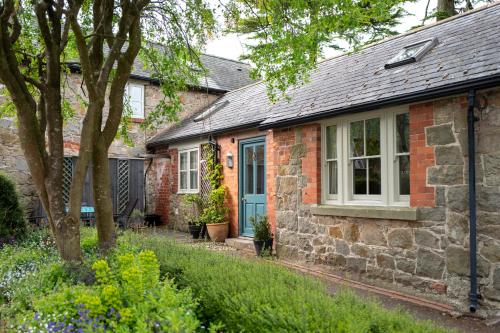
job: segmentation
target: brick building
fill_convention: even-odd
[[[214,139],[220,148],[219,154],[229,195],[230,215],[230,237],[252,237],[252,231],[248,218],[257,214],[267,214],[274,230],[277,255],[344,269],[360,279],[437,299],[454,305],[461,310],[476,306],[471,281],[477,281],[481,297],[479,309],[490,316],[500,312],[500,147],[500,32],[498,22],[500,7],[498,3],[391,38],[363,49],[359,53],[344,55],[321,62],[308,83],[287,91],[292,100],[269,104],[264,83],[256,83],[227,93],[205,109],[157,135],[146,144],[152,153],[168,153],[170,160],[153,160],[156,209],[166,223],[181,227],[183,214],[179,210],[179,198],[186,193],[197,193],[200,186],[200,146]],[[475,148],[475,163],[469,164],[470,148]],[[467,190],[475,179],[476,194]],[[477,228],[477,236],[470,232],[469,225]],[[477,258],[477,265],[470,265],[469,258]],[[477,213],[470,214],[470,207],[477,208]],[[470,267],[477,267],[476,275]]]
[[[149,161],[144,159],[146,141],[157,133],[156,129],[145,131],[139,127],[147,113],[153,110],[163,98],[158,81],[152,78],[151,73],[143,68],[140,63],[136,62],[126,91],[133,114],[128,133],[133,144],[132,146],[126,144],[121,140],[115,140],[109,149],[113,188],[113,199],[115,214],[121,214],[129,204],[137,200],[137,208],[145,209],[144,194],[149,192],[144,187],[144,173]],[[206,75],[201,77],[198,83],[190,86],[188,90],[180,93],[183,108],[179,118],[183,119],[204,108],[225,93],[253,82],[249,76],[250,66],[240,62],[209,55],[201,55],[200,59],[206,68]],[[16,182],[28,209],[34,216],[39,216],[43,213],[39,204],[34,186],[18,140],[15,117],[2,117],[0,121],[0,172],[6,173]],[[69,65],[73,72],[66,77],[65,96],[70,102],[75,112],[74,116],[67,120],[64,129],[65,143],[65,191],[68,187],[73,166],[79,149],[81,125],[86,110],[80,99],[86,96],[82,91],[82,77],[79,73],[78,64],[74,63]],[[93,206],[91,178],[89,173],[84,190],[83,205]],[[165,124],[164,129],[173,124]]]

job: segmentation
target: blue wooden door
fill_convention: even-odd
[[[254,232],[250,221],[257,216],[266,214],[266,188],[265,139],[264,137],[245,140],[240,142],[239,157],[239,170],[240,174],[239,179],[240,213],[239,215],[240,223],[240,235],[247,237],[254,237]]]

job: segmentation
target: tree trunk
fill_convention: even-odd
[[[62,220],[54,221],[55,227],[55,236],[56,244],[58,248],[61,258],[65,261],[81,261],[82,256],[80,244],[80,235],[79,216],[77,219],[73,216],[68,215]]]
[[[109,171],[108,150],[103,143],[99,143],[94,146],[94,149],[92,158],[93,166],[93,191],[95,204],[96,222],[100,250],[104,253],[108,252],[110,248],[114,246],[116,240],[115,227],[113,217],[113,210],[110,187],[111,188]]]
[[[437,14],[436,18],[438,22],[439,21],[452,16],[456,15],[455,6],[454,0],[438,0],[437,7]]]

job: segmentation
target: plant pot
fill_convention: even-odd
[[[224,242],[228,235],[229,228],[229,224],[227,221],[226,223],[206,224],[209,236],[212,241],[217,242]]]
[[[192,235],[193,239],[197,239],[199,238],[202,226],[201,225],[193,224],[189,223],[191,224],[188,224],[188,229],[190,234]]]
[[[258,257],[259,256],[260,256],[263,250],[269,250],[270,255],[272,253],[273,239],[268,239],[270,240],[255,240],[253,241],[255,250]]]

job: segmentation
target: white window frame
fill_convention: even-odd
[[[182,194],[191,193],[199,193],[200,181],[200,150],[197,146],[196,148],[192,148],[182,149],[178,151],[178,193]],[[191,179],[190,174],[193,170],[197,172],[197,188],[191,188],[191,183],[190,185]],[[191,152],[196,151],[197,160],[196,169],[190,169],[191,163]],[[185,153],[187,154],[187,170],[181,170],[181,154]],[[187,177],[186,182],[187,188],[182,190],[181,186],[181,171],[187,172]]]
[[[408,106],[400,107],[360,113],[347,116],[342,116],[326,120],[322,122],[321,138],[321,176],[322,182],[321,186],[322,200],[322,204],[337,205],[389,206],[398,206],[409,207],[409,195],[399,196],[399,179],[395,172],[397,169],[395,121],[397,114],[408,113]],[[350,146],[349,141],[350,123],[362,120],[366,120],[374,118],[380,118],[381,195],[353,195],[352,159],[350,156]],[[337,183],[338,189],[338,194],[333,196],[328,194],[328,174],[326,154],[326,127],[333,125],[337,125],[337,153],[338,175]]]
[[[144,119],[145,115],[144,108],[145,103],[144,100],[144,96],[145,86],[141,84],[133,83],[128,83],[126,87],[126,95],[125,93],[126,100],[129,106],[132,110],[131,118],[141,119]],[[136,113],[134,113],[134,109],[132,107],[130,103],[130,90],[132,87],[139,88],[141,92],[141,98],[140,105],[141,111],[140,109],[140,114]]]

